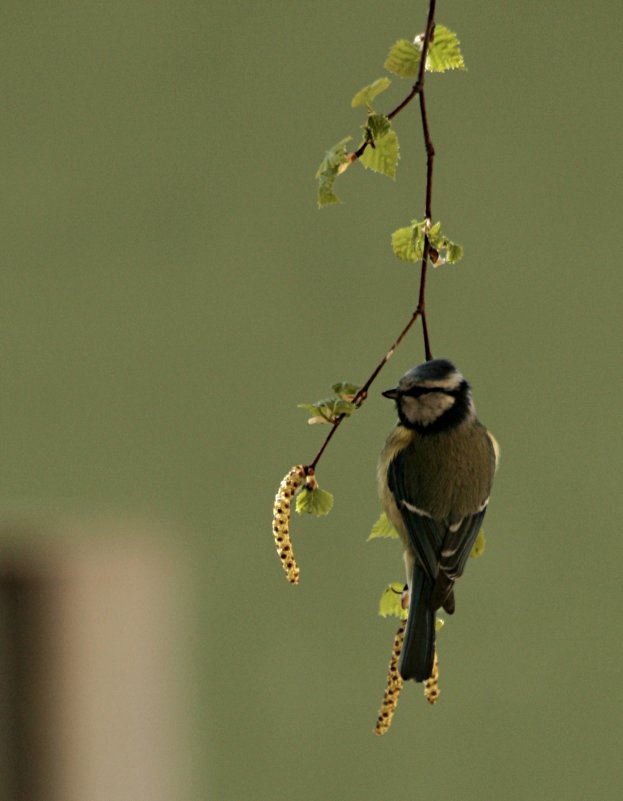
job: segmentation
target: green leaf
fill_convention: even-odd
[[[443,72],[454,69],[465,69],[464,59],[460,49],[459,41],[456,34],[443,25],[437,24],[434,30],[434,35],[432,40],[429,44],[426,65],[426,70],[433,72]],[[421,37],[420,50],[423,45],[423,37]]]
[[[416,257],[413,251],[413,229],[411,225],[403,228],[398,229],[391,234],[391,244],[394,254],[399,258],[405,261],[416,261]]]
[[[415,262],[423,259],[426,231],[426,221],[419,221],[413,220],[411,225],[394,231],[391,238],[392,248],[396,256],[405,261]],[[439,221],[430,226],[427,236],[430,245],[429,254],[434,267],[447,263],[455,263],[463,257],[463,248],[449,239],[442,231],[441,222]]]
[[[379,601],[379,615],[383,617],[394,616],[404,620],[408,617],[408,609],[402,609],[402,593],[405,586],[399,582],[393,582],[385,588]]]
[[[308,422],[321,422],[334,423],[340,415],[344,415],[349,416],[359,408],[350,401],[344,398],[337,396],[333,396],[319,401],[314,404],[297,404],[298,408],[302,408],[308,411],[313,417]]]
[[[386,135],[391,129],[391,123],[386,115],[374,114],[369,115],[366,123],[363,127],[366,135],[366,139],[376,145],[378,140]]]
[[[405,586],[399,582],[393,582],[385,588],[379,601],[379,615],[383,617],[393,616],[405,621],[408,616],[408,608],[402,608],[402,594]],[[435,622],[435,629],[438,633],[445,624],[445,620],[440,617],[436,617]]]
[[[315,176],[318,181],[317,200],[319,207],[341,202],[333,190],[333,185],[342,165],[347,164],[349,160],[346,154],[346,144],[351,141],[351,137],[346,137],[339,142],[326,152],[324,157],[317,171]]]
[[[360,390],[360,386],[347,382],[339,382],[331,386],[332,390],[342,399],[348,401],[352,401],[352,400]]]
[[[391,243],[394,254],[402,260],[412,262],[418,261],[423,257],[424,243],[425,221],[417,222],[419,221],[413,220],[410,226],[398,229],[392,233],[391,239]]]
[[[384,64],[385,69],[403,78],[414,77],[418,74],[421,52],[421,46],[419,48],[414,44],[405,39],[399,39],[391,48]]]
[[[476,558],[481,556],[485,550],[486,543],[484,531],[481,529],[478,534],[475,542],[470,553],[470,557]]]
[[[349,416],[360,407],[352,402],[352,400],[360,388],[356,385],[346,382],[335,383],[332,388],[336,394],[327,398],[320,400],[313,404],[305,403],[297,404],[298,408],[302,408],[308,411],[312,416],[308,421],[310,423],[320,423],[324,422],[332,424],[342,415]]]
[[[386,514],[383,512],[373,526],[370,534],[367,539],[369,541],[376,538],[399,538],[399,534],[388,519]]]
[[[328,412],[323,406],[315,404],[298,404],[296,407],[306,409],[311,416],[308,420],[308,423],[313,424],[322,423],[331,424],[334,422]]]
[[[447,257],[447,263],[455,263],[463,258],[463,249],[461,245],[454,243],[450,242],[448,246]]]
[[[438,222],[431,226],[428,234],[429,240],[431,242],[441,235],[441,222]]]
[[[370,107],[374,98],[387,89],[391,85],[391,80],[386,77],[383,77],[378,79],[371,84],[364,87],[356,93],[351,102],[351,107],[354,108],[361,106],[365,106]]]
[[[455,263],[463,257],[463,247],[449,240],[441,230],[441,222],[438,222],[431,227],[428,233],[429,242],[431,247],[436,253],[431,253],[431,261],[435,267],[439,266],[445,263]]]
[[[296,500],[296,510],[298,514],[308,513],[317,516],[323,516],[329,513],[333,505],[334,500],[332,494],[317,487],[314,489],[309,489],[305,488],[298,493]]]
[[[358,407],[350,401],[346,400],[342,398],[338,398],[333,404],[333,408],[335,416],[341,415],[345,415],[349,416],[357,411]]]
[[[460,44],[456,34],[443,25],[437,24],[434,29],[433,39],[429,42],[426,64],[426,70],[432,72],[443,72],[453,69],[465,69],[464,59],[460,49]],[[425,35],[421,34],[415,38],[414,44],[405,39],[398,40],[391,48],[384,65],[385,69],[401,77],[417,77]]]
[[[369,144],[359,159],[363,166],[376,172],[395,178],[397,162],[400,156],[398,138],[387,117],[380,115],[370,115],[364,130],[366,140]]]

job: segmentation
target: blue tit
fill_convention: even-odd
[[[446,359],[434,359],[411,370],[401,378],[397,387],[381,394],[395,401],[399,420],[387,440],[378,463],[378,489],[385,513],[402,538],[409,593],[408,617],[399,668],[402,678],[423,682],[432,674],[435,640],[435,612],[442,607],[449,615],[455,611],[454,583],[462,574],[484,518],[499,454],[496,440],[477,419],[469,384],[453,364]]]

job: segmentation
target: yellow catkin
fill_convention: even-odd
[[[403,681],[398,670],[398,665],[403,643],[406,625],[406,621],[402,621],[400,626],[396,634],[393,645],[391,657],[389,665],[386,688],[374,731],[376,735],[380,736],[386,733],[390,727],[398,702],[401,689],[403,685]]]
[[[438,682],[439,677],[438,658],[437,650],[435,650],[432,673],[429,679],[424,682],[424,694],[427,700],[431,704],[435,704],[438,699],[440,694],[440,690]]]
[[[294,557],[289,531],[291,512],[291,503],[296,493],[304,481],[306,473],[303,465],[295,465],[283,479],[276,494],[273,509],[273,532],[278,554],[289,582],[293,584],[299,584],[300,571]]]

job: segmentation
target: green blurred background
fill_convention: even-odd
[[[501,442],[503,458],[486,524],[488,548],[459,584],[457,613],[440,635],[442,700],[432,709],[414,684],[405,688],[391,732],[381,740],[372,735],[395,625],[375,615],[383,584],[403,577],[399,545],[365,539],[378,515],[374,465],[395,413],[378,393],[423,357],[420,334],[410,335],[376,384],[362,412],[342,427],[321,465],[319,481],[336,496],[329,518],[293,521],[302,585],[287,586],[273,548],[269,517],[276,486],[292,464],[311,460],[326,430],[307,426],[297,403],[324,397],[335,380],[364,381],[416,304],[417,274],[391,255],[389,233],[423,212],[423,148],[415,104],[395,121],[403,151],[396,183],[354,167],[339,181],[343,206],[317,211],[313,175],[325,148],[359,129],[362,114],[349,108],[353,92],[379,76],[390,43],[423,30],[427,5],[423,0],[384,4],[268,1],[252,3],[155,0],[7,2],[0,13],[2,191],[0,508],[5,521],[101,512],[157,517],[175,530],[194,563],[189,775],[192,798],[224,801],[362,799],[614,799],[620,796],[620,557],[620,299],[620,36],[623,8],[619,2],[438,2],[437,20],[458,32],[469,71],[427,78],[430,126],[437,153],[432,211],[465,250],[465,261],[430,274],[428,305],[434,354],[452,358],[473,383],[479,414]],[[408,85],[397,79],[376,105],[386,111],[402,97]]]

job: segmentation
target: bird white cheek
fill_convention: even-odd
[[[455,401],[454,397],[440,393],[430,393],[417,398],[406,396],[402,398],[402,409],[405,416],[411,423],[416,423],[422,425],[429,425],[439,418],[440,416],[454,405]]]

